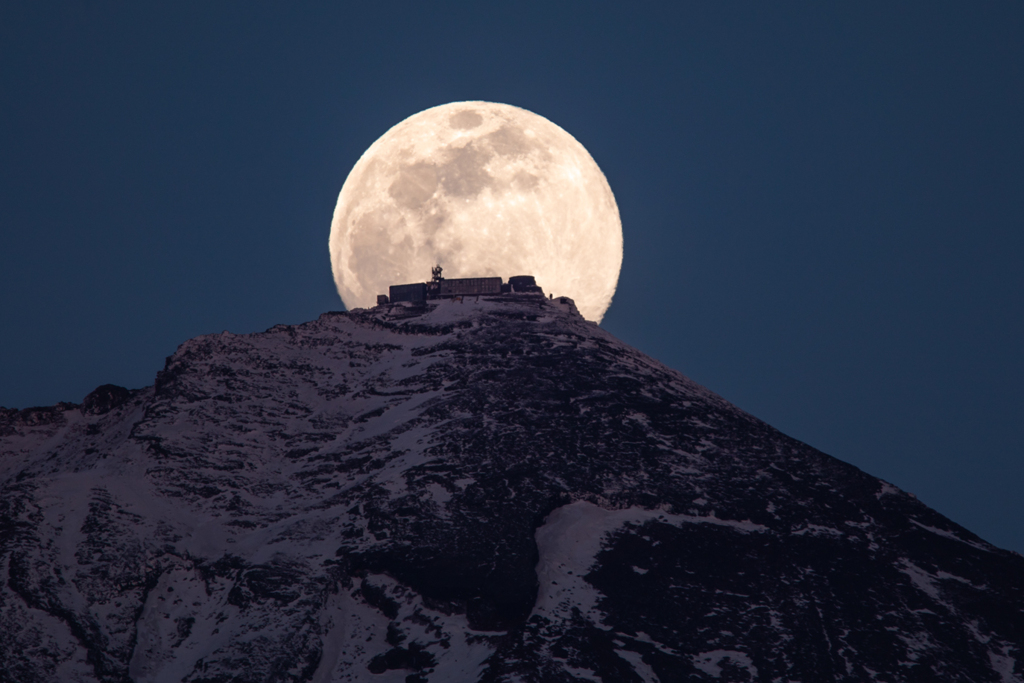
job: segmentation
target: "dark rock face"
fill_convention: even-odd
[[[808,681],[1024,681],[1024,558],[991,546],[894,487],[787,437],[578,317],[571,302],[514,296],[400,305],[328,315],[302,326],[278,326],[263,334],[202,336],[183,345],[146,391],[101,386],[79,406],[0,412],[0,680],[23,681]]]
[[[86,396],[81,407],[83,413],[91,415],[102,415],[130,400],[131,393],[126,388],[110,384],[106,384],[99,387]]]

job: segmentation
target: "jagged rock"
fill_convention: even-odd
[[[85,414],[94,415],[101,415],[106,413],[129,400],[131,394],[128,389],[112,384],[106,384],[98,387],[85,397],[82,404],[82,410]]]
[[[147,390],[101,386],[80,405],[0,413],[0,679],[14,681],[748,681],[1024,681],[1024,558],[990,545],[891,485],[788,437],[580,318],[570,300],[510,295],[330,313],[302,326],[278,326],[262,334],[204,336],[184,343]]]

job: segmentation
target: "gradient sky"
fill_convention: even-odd
[[[200,333],[257,331],[343,308],[332,284],[327,241],[336,196],[358,156],[393,124],[418,111],[448,101],[478,99],[516,104],[549,118],[580,139],[603,169],[620,205],[625,241],[622,279],[603,327],[796,438],[896,484],[994,544],[1024,552],[1024,3],[928,2],[678,2],[634,10],[620,2],[504,3],[283,3],[2,3],[0,17],[0,406],[22,407],[80,400],[99,383],[147,386],[179,343]]]

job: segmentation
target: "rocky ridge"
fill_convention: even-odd
[[[146,390],[101,386],[80,405],[0,411],[0,678],[11,681],[590,681],[1024,681],[1024,557],[993,547],[893,486],[786,436],[581,318],[570,300],[515,295],[380,306],[250,335],[209,335],[185,342]]]

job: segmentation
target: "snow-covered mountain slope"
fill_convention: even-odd
[[[262,334],[205,336],[183,343],[150,388],[134,392],[103,386],[78,405],[0,412],[0,678],[5,681],[573,681],[995,681],[1024,681],[1024,558],[991,546],[894,487],[790,438],[580,318],[570,300],[520,295],[330,313],[302,326],[278,326]]]

